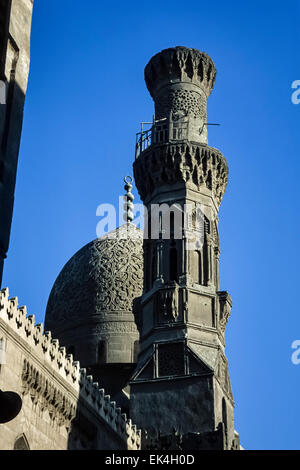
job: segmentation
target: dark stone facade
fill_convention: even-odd
[[[5,83],[6,93],[6,104],[0,104],[0,286],[2,278],[3,264],[8,250],[13,211],[16,176],[23,117],[23,111],[29,68],[30,42],[31,18],[32,14],[33,0],[0,0],[0,80]]]

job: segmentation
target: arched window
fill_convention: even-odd
[[[204,231],[206,234],[210,234],[211,232],[211,230],[210,225],[211,225],[209,220],[205,215],[204,217]]]
[[[178,270],[177,255],[177,251],[174,240],[173,242],[172,240],[169,253],[169,279],[172,281],[177,281],[178,275]]]
[[[205,241],[202,252],[203,257],[202,262],[203,269],[202,278],[202,283],[203,285],[207,285],[209,280],[209,247],[206,241]]]
[[[198,284],[202,284],[203,279],[202,278],[202,259],[200,250],[196,250],[191,253],[191,275],[194,282]]]
[[[174,235],[174,211],[171,211],[170,214],[170,234],[172,238]]]
[[[27,440],[25,435],[23,434],[17,438],[14,444],[14,446],[13,450],[30,450],[30,448]]]

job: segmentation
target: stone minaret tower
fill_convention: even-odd
[[[228,292],[220,291],[219,276],[219,261],[220,247],[218,233],[218,210],[226,188],[228,173],[227,163],[220,151],[208,146],[207,139],[207,99],[214,85],[216,70],[213,62],[208,55],[197,50],[184,47],[177,47],[164,50],[153,57],[145,68],[145,79],[147,87],[155,103],[155,117],[150,131],[141,133],[138,141],[134,170],[135,181],[141,198],[148,211],[148,222],[144,229],[150,231],[144,241],[144,288],[137,320],[140,333],[140,350],[137,368],[131,383],[131,418],[138,426],[147,430],[148,436],[171,435],[175,430],[186,440],[193,436],[193,444],[188,444],[195,448],[218,448],[229,449],[236,445],[233,420],[234,405],[228,370],[228,363],[224,352],[225,344],[224,334],[232,303]],[[159,230],[152,230],[155,223]]]

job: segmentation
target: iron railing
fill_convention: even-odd
[[[169,131],[167,123],[167,118],[163,118],[156,121],[154,116],[152,122],[141,122],[141,131],[136,134],[136,140],[135,159],[144,151],[153,143],[153,144],[161,142],[168,140],[169,135]],[[144,130],[143,125],[151,125],[150,129]]]
[[[151,145],[152,139],[152,128],[153,130],[152,126],[151,128],[145,131],[138,132],[136,135],[136,141],[135,158],[138,158],[139,155]]]

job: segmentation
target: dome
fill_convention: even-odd
[[[127,223],[104,237],[93,240],[78,251],[66,264],[58,276],[51,291],[46,309],[45,328],[51,330],[52,336],[59,339],[61,344],[67,347],[67,352],[72,353],[76,359],[80,361],[83,368],[99,364],[135,363],[139,336],[134,316],[134,308],[135,300],[142,294],[143,280],[143,232],[131,223]]]

